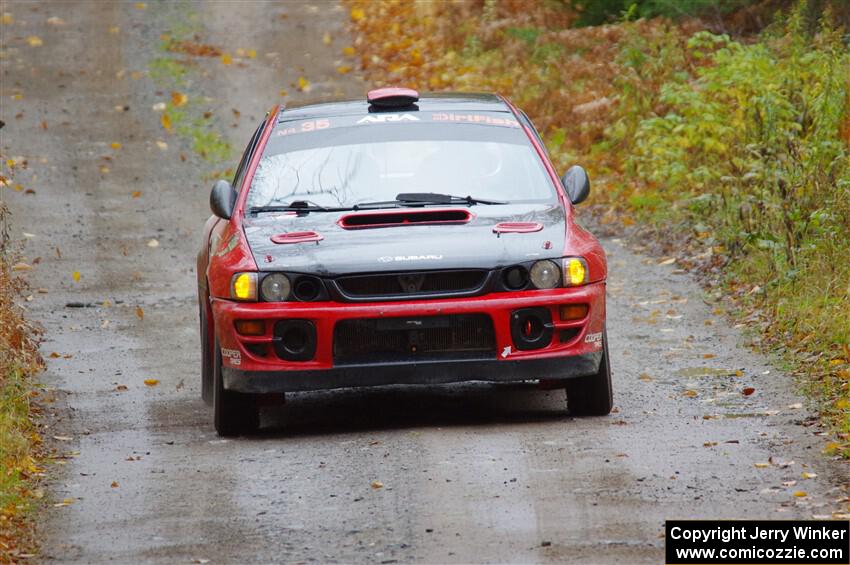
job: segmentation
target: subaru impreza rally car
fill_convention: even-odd
[[[209,198],[214,215],[207,221],[197,265],[202,357],[202,396],[214,405],[214,426],[221,436],[249,432],[259,426],[258,401],[266,394],[394,384],[432,384],[471,381],[542,381],[549,388],[566,388],[568,410],[575,415],[605,415],[612,409],[612,392],[605,322],[606,255],[597,240],[573,221],[573,206],[586,199],[590,186],[585,170],[575,165],[559,179],[530,120],[506,99],[490,94],[427,94],[399,87],[369,91],[367,98],[271,110],[250,140],[232,182],[217,181]]]

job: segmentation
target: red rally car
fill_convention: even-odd
[[[250,432],[259,426],[258,402],[263,394],[394,384],[431,384],[470,381],[544,381],[548,387],[566,388],[568,409],[574,415],[605,415],[613,405],[605,322],[606,257],[598,241],[573,221],[573,206],[586,199],[590,186],[585,170],[575,165],[559,180],[539,136],[526,115],[501,96],[486,94],[420,94],[411,89],[387,88],[370,91],[366,99],[273,109],[254,133],[231,183],[218,180],[209,198],[214,215],[207,221],[197,265],[201,333],[203,398],[214,405],[214,425],[220,436]]]

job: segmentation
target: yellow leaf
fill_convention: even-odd
[[[61,356],[62,355],[57,352],[53,352],[48,356],[51,358],[60,358]]]
[[[304,92],[309,92],[310,88],[310,82],[304,77],[302,76],[298,78],[297,85],[298,90]]]
[[[365,11],[361,8],[355,7],[351,9],[350,13],[351,21],[358,22],[365,18]]]
[[[140,306],[136,306],[135,313],[137,317],[141,320],[145,319],[144,318],[144,311]]]
[[[172,127],[171,119],[167,113],[163,113],[161,117],[161,123],[163,128],[170,131]]]
[[[120,33],[120,27],[118,26],[110,26],[108,30],[110,34],[116,34]]]
[[[77,270],[72,273],[72,277],[75,282],[79,282],[80,280],[80,274]]]
[[[145,10],[147,6],[146,3],[142,2],[136,2],[135,4],[135,8],[139,10]]]
[[[371,483],[371,487],[374,489],[380,489],[384,486],[382,482],[376,480]]]
[[[172,105],[175,107],[179,107],[186,104],[188,100],[188,96],[183,93],[174,91],[171,94]]]
[[[145,385],[151,387],[158,385],[160,381],[157,379],[145,379],[144,382]]]
[[[106,174],[110,172],[110,168],[105,165],[101,165],[99,168],[101,174]]]
[[[132,198],[138,198],[141,196],[142,192],[137,190],[132,192],[131,195]]]
[[[279,91],[279,95],[282,97],[284,97],[288,96],[288,92],[286,90],[282,89]]]
[[[640,377],[639,375],[639,380],[646,382],[649,382],[653,380],[651,376],[649,374],[645,373],[641,373]]]
[[[839,398],[835,403],[835,407],[840,410],[845,410],[850,409],[850,399],[846,398]]]
[[[690,397],[694,397],[698,396],[698,395],[697,391],[693,390],[687,390],[682,393],[685,396]]]
[[[804,491],[797,491],[792,494],[796,497],[800,498],[808,496],[806,495],[808,494]]]
[[[22,262],[21,262],[14,264],[12,267],[12,271],[29,271],[33,269],[34,268],[30,265]]]
[[[112,149],[118,150],[122,148],[122,144],[118,142],[112,142],[111,145]]]
[[[232,58],[229,54],[225,53],[221,55],[221,61],[224,65],[228,65],[232,64]]]
[[[349,46],[342,48],[342,54],[345,56],[354,56],[356,52],[354,47]]]
[[[817,473],[805,472],[805,471],[801,473],[801,477],[804,479],[813,479],[817,477]]]
[[[252,59],[256,58],[257,54],[256,50],[254,49],[250,49],[248,50],[247,50],[246,54],[248,58]]]
[[[323,35],[322,40],[325,45],[330,45],[332,42],[332,38],[329,32],[325,32]]]
[[[119,485],[120,484],[116,481],[113,481],[111,484],[111,488],[117,488]]]
[[[168,149],[168,144],[165,142],[161,140],[157,140],[155,143],[159,149],[164,151]]]
[[[753,465],[757,468],[766,468],[770,466],[770,464],[768,463],[759,462],[761,463],[756,463]]]
[[[352,70],[350,66],[344,65],[336,67],[336,71],[340,74],[346,74],[348,73]]]
[[[43,45],[43,41],[37,36],[29,36],[27,39],[27,43],[32,47],[38,47]]]
[[[703,359],[711,359],[713,358],[717,356],[714,354],[704,354],[703,357]]]
[[[0,22],[4,25],[11,25],[14,21],[12,14],[8,13],[3,13],[0,17]]]
[[[829,364],[832,366],[835,366],[840,365],[844,363],[844,360],[839,358],[835,359],[830,360]]]
[[[61,507],[68,506],[74,503],[75,499],[71,498],[66,498],[61,502],[53,504],[53,507]]]

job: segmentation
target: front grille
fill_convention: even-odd
[[[336,282],[342,294],[351,299],[378,298],[407,298],[419,296],[431,296],[445,294],[466,294],[478,292],[486,281],[488,271],[479,269],[474,270],[423,271],[346,276],[337,278]]]
[[[337,323],[334,330],[334,361],[336,365],[406,361],[449,359],[479,359],[492,358],[495,353],[495,337],[492,321],[489,316],[482,314],[433,316],[411,318],[388,318],[343,320]]]

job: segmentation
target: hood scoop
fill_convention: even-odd
[[[423,224],[461,224],[469,222],[474,216],[468,211],[461,209],[427,209],[419,210],[388,211],[350,214],[339,219],[338,224],[345,229],[361,229]]]
[[[274,244],[286,244],[318,242],[324,239],[322,235],[314,231],[300,231],[281,234],[271,236],[270,239]]]
[[[496,224],[493,228],[493,232],[497,234],[508,233],[531,233],[540,231],[544,228],[543,224],[535,222],[504,222]]]

